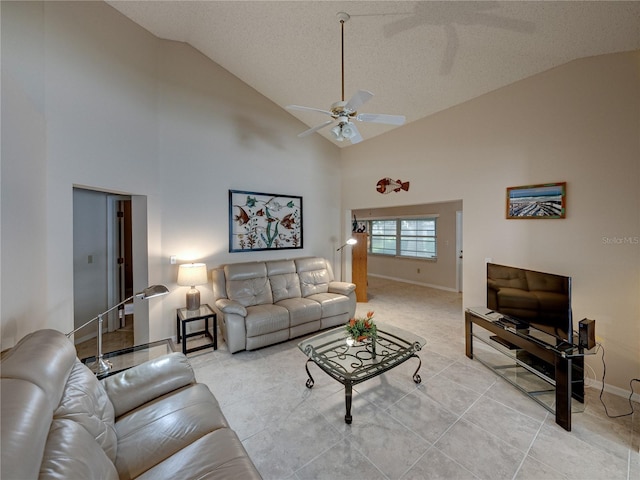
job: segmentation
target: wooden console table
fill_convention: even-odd
[[[491,349],[483,348],[494,353],[484,358],[476,353],[475,358],[507,381],[539,403],[548,410],[555,414],[556,422],[566,430],[571,431],[572,397],[584,404],[584,355],[590,353],[575,345],[563,341],[532,326],[522,330],[518,330],[501,322],[501,315],[482,307],[470,308],[465,311],[465,340],[467,357],[474,358],[473,340],[478,340]],[[522,380],[523,374],[513,373],[516,369],[530,376],[544,381],[549,388],[529,390]],[[474,324],[490,334],[472,331]],[[542,397],[545,393],[552,398],[545,402]]]

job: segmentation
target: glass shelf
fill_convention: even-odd
[[[552,371],[545,372],[539,361],[536,368],[526,361],[527,355],[525,350],[517,348],[510,348],[495,340],[489,331],[480,328],[473,331],[472,337],[480,342],[474,342],[473,351],[474,358],[492,370],[498,375],[534,400],[552,413],[556,413],[556,384]],[[571,402],[571,413],[580,413],[584,411],[585,405],[580,402]]]

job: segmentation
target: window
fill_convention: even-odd
[[[395,220],[372,220],[370,224],[371,239],[370,246],[370,253],[390,255],[396,255],[396,248],[397,228]]]
[[[368,251],[373,254],[436,259],[436,217],[425,217],[425,218],[372,220],[369,221],[370,242]]]

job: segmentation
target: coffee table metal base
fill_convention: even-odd
[[[345,387],[345,406],[346,410],[345,419],[345,423],[350,424],[352,423],[352,414],[351,416],[352,400],[353,386],[361,382],[344,381],[343,383]],[[421,359],[416,353],[405,359],[405,361],[411,358],[418,358],[418,366],[413,375],[413,381],[417,384],[421,384],[421,378],[418,372],[421,367]],[[314,360],[308,359],[305,364],[305,369],[309,378],[306,382],[306,387],[310,389],[314,386],[315,382],[308,368],[309,363],[315,364]]]

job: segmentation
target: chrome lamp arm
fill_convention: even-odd
[[[89,365],[92,371],[98,375],[108,372],[112,366],[110,362],[104,360],[103,356],[102,347],[103,316],[106,315],[115,309],[125,304],[135,298],[142,299],[146,299],[167,294],[169,291],[165,285],[152,285],[142,291],[131,296],[106,310],[77,328],[66,334],[67,339],[76,332],[95,321],[98,320],[97,350],[96,361]]]

